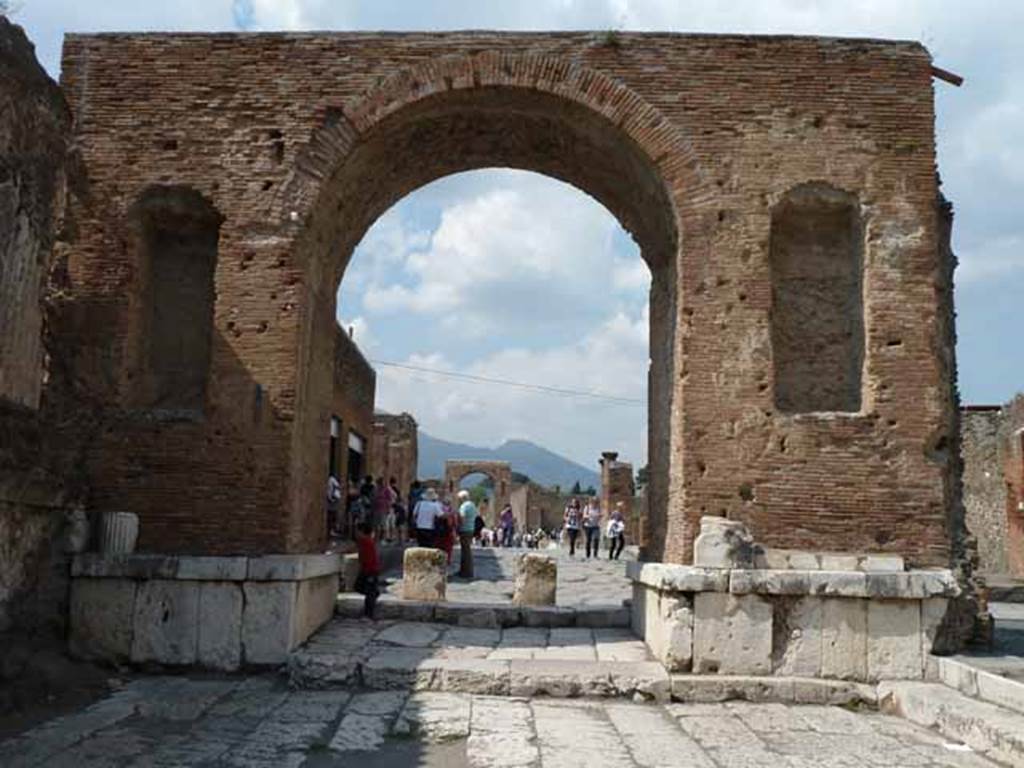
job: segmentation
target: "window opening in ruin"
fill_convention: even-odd
[[[210,202],[194,189],[182,186],[153,186],[144,191],[128,215],[137,248],[142,300],[139,310],[142,316],[135,404],[141,408],[173,414],[200,412],[204,409],[211,354],[215,292],[214,283],[220,225],[223,219]]]
[[[796,187],[772,210],[770,258],[772,292],[771,331],[774,368],[774,395],[776,408],[787,413],[832,412],[859,412],[862,404],[862,372],[864,361],[863,224],[855,196],[825,184],[813,183]]]
[[[338,477],[339,463],[339,451],[338,446],[342,429],[342,422],[340,418],[336,416],[332,416],[330,420],[329,454],[328,459],[328,471],[331,476]]]
[[[350,430],[348,436],[348,480],[353,483],[358,483],[363,479],[365,464],[366,442],[364,438],[353,430]]]

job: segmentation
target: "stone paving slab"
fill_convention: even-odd
[[[41,725],[13,739],[0,742],[0,762],[5,768],[143,766],[291,766],[295,768],[413,765],[450,768],[667,768],[672,765],[717,768],[744,766],[797,768],[897,766],[993,768],[996,764],[932,731],[893,716],[831,707],[734,702],[713,704],[641,704],[595,700],[562,700],[427,692],[346,690],[290,691],[279,677],[261,676],[228,680],[144,679],[89,707]],[[158,696],[163,700],[141,712],[137,706]],[[191,717],[181,715],[194,706]],[[395,647],[402,652],[421,650]]]

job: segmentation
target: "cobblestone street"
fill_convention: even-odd
[[[586,700],[524,699],[443,693],[363,692],[346,690],[290,691],[281,678],[269,675],[227,680],[155,677],[134,681],[112,696],[74,714],[54,720],[0,746],[0,763],[7,768],[34,766],[93,768],[112,766],[341,766],[550,767],[659,766],[819,768],[823,766],[990,766],[994,764],[925,730],[891,716],[832,707],[742,703],[653,705]]]
[[[473,579],[458,578],[459,553],[457,546],[453,554],[451,573],[447,586],[448,600],[458,602],[472,602],[495,603],[511,601],[514,586],[515,558],[519,554],[538,551],[556,558],[558,569],[557,605],[567,607],[619,605],[631,596],[631,583],[625,575],[626,561],[635,558],[635,551],[629,547],[618,561],[609,560],[606,546],[602,548],[599,558],[586,559],[580,547],[574,557],[570,557],[567,548],[537,550],[496,548],[473,548],[475,574]],[[389,581],[387,593],[398,597],[401,590],[401,571],[399,567],[384,575]]]

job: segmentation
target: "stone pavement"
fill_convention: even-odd
[[[739,703],[662,705],[572,700],[506,698],[429,692],[293,691],[274,675],[238,679],[147,678],[135,681],[107,699],[0,744],[0,764],[8,768],[42,766],[82,768],[188,766],[246,766],[282,768],[342,766],[420,766],[452,768],[652,768],[664,766],[801,768],[887,766],[960,766],[978,768],[995,765],[959,745],[947,743],[941,736],[895,717],[826,706]]]
[[[515,567],[514,560],[516,555],[526,552],[539,552],[554,556],[558,566],[557,605],[569,607],[621,605],[623,601],[631,597],[632,587],[626,576],[626,561],[636,558],[635,551],[626,550],[619,561],[609,561],[606,549],[602,549],[601,557],[587,560],[579,549],[574,557],[569,557],[567,549],[530,550],[510,548],[474,548],[474,579],[466,580],[458,578],[459,553],[456,545],[448,582],[447,599],[454,602],[475,602],[490,603],[511,602],[514,586]],[[401,587],[401,569],[397,567],[384,575],[389,581],[387,592],[399,596]]]
[[[379,690],[402,689],[502,695],[621,696],[668,700],[671,680],[662,666],[651,658],[645,645],[626,628],[554,628],[536,627],[472,628],[425,622],[368,621],[363,619],[335,619],[293,654],[289,661],[289,675],[294,687],[319,688],[357,685]]]

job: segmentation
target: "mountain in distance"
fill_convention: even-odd
[[[584,490],[589,486],[598,487],[600,479],[599,473],[526,440],[508,440],[497,448],[483,448],[444,440],[430,436],[421,430],[418,435],[418,477],[443,479],[445,460],[477,459],[510,462],[512,472],[524,474],[532,481],[544,486],[558,486],[566,492],[578,481]]]

